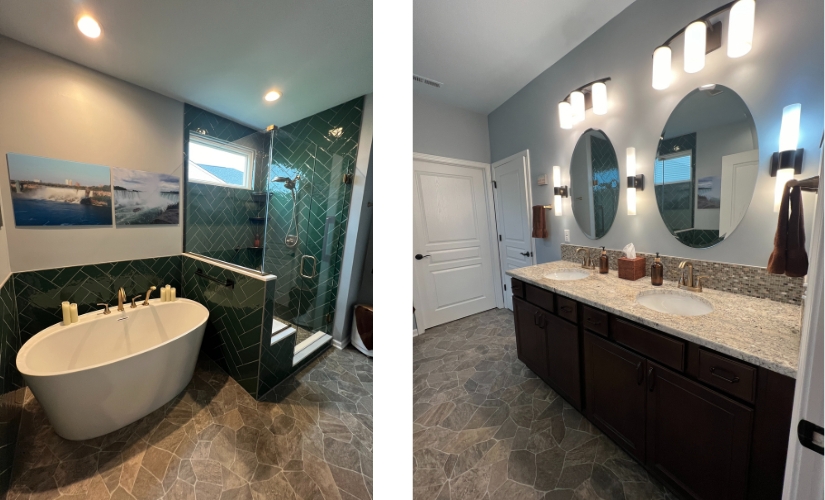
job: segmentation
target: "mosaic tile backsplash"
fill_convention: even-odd
[[[802,305],[802,299],[804,278],[793,278],[782,275],[769,274],[765,268],[761,267],[705,261],[661,255],[665,280],[678,281],[680,276],[679,263],[687,259],[694,264],[694,275],[705,275],[710,278],[703,281],[703,287],[721,291],[759,298],[765,298],[779,302],[797,305]],[[562,260],[580,263],[582,258],[575,255],[578,248],[590,249],[591,257],[598,259],[601,247],[590,247],[566,244],[561,245]],[[624,255],[622,251],[607,249],[611,271],[618,271],[618,258]],[[638,252],[636,256],[643,256],[646,260],[646,276],[650,277],[650,268],[656,255]]]
[[[102,309],[97,303],[117,304],[117,291],[123,286],[129,299],[137,295],[144,295],[150,286],[162,286],[168,284],[181,291],[181,255],[174,256],[78,266],[18,273],[14,274],[14,288],[16,295],[21,341],[25,342],[38,332],[62,320],[61,301],[77,302],[79,315]],[[159,297],[159,291],[155,291],[154,299]]]

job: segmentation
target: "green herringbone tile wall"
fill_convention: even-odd
[[[302,175],[298,187],[298,223],[301,242],[296,249],[288,249],[283,242],[291,218],[292,200],[290,193],[279,183],[270,183],[269,224],[267,234],[264,270],[278,276],[275,292],[275,316],[297,324],[311,331],[329,331],[328,320],[334,314],[344,237],[351,195],[351,184],[343,183],[343,175],[353,171],[358,149],[363,103],[363,96],[279,129],[273,141],[271,177]],[[301,277],[299,267],[303,254],[317,259],[317,275],[312,278]],[[303,274],[309,274],[312,266],[307,262]]]
[[[614,220],[617,211],[619,194],[619,179],[618,160],[612,145],[609,140],[599,138],[591,135],[591,163],[593,179],[593,201],[596,230],[596,238],[601,238],[608,232]]]
[[[251,249],[257,233],[263,238],[264,226],[249,222],[249,216],[265,216],[266,204],[253,201],[250,190],[196,183],[186,181],[184,188],[185,217],[184,224],[185,245],[184,250],[253,269],[260,269],[262,262],[262,250]],[[190,133],[196,133],[247,147],[256,151],[253,179],[253,191],[262,191],[266,189],[269,169],[269,154],[270,140],[269,133],[262,133],[186,103],[184,110],[184,163],[188,169],[188,138]]]
[[[262,331],[265,325],[271,326],[271,316],[265,319],[266,299],[265,282],[251,277],[187,257],[183,256],[182,272],[183,292],[185,297],[203,304],[209,310],[209,316],[201,350],[216,362],[246,390],[254,397],[257,397],[260,351]],[[230,289],[220,284],[195,275],[199,267],[205,273],[220,280],[232,279],[235,283],[234,289]]]
[[[16,356],[22,344],[20,339],[14,293],[14,281],[11,274],[0,288],[0,373],[2,388],[2,395],[0,395],[0,497],[7,491],[10,481],[20,419],[22,414],[22,379],[16,367]]]
[[[18,273],[14,274],[14,283],[21,341],[25,342],[38,332],[62,320],[61,302],[66,301],[77,303],[79,315],[101,309],[96,303],[117,304],[117,291],[123,286],[129,299],[135,296],[144,294],[150,286],[162,287],[168,284],[181,290],[181,255],[166,257],[97,264]],[[157,290],[154,297],[160,297]]]

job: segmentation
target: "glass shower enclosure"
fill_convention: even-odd
[[[314,141],[303,140],[277,129],[263,133],[240,127],[233,133],[190,127],[187,154],[185,251],[263,274],[275,274],[274,324],[295,329],[296,360],[301,350],[330,334],[334,315],[347,213],[351,191],[351,159],[345,155],[326,151]]]

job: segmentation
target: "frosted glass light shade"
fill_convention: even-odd
[[[775,194],[774,205],[774,211],[775,213],[779,212],[784,188],[786,183],[794,177],[794,168],[777,169],[776,176]]]
[[[559,217],[563,215],[562,199],[561,195],[554,195],[554,210],[555,216]],[[553,166],[553,182],[554,188],[561,187],[561,177],[560,166]]]
[[[558,106],[560,127],[563,129],[572,129],[572,109],[570,103],[566,101],[561,101]]]
[[[592,108],[595,115],[604,115],[607,111],[607,92],[605,83],[601,82],[597,82],[591,86]]]
[[[627,188],[627,215],[636,215],[636,188]]]
[[[707,29],[704,21],[697,21],[688,25],[685,31],[684,42],[684,69],[686,73],[695,73],[704,68],[705,63],[706,35]]]
[[[628,147],[626,150],[626,177],[634,177],[636,174],[636,156],[635,147]]]
[[[801,104],[797,103],[784,107],[782,117],[779,141],[779,151],[797,150],[798,145],[799,131],[801,112]]]
[[[572,111],[572,123],[578,123],[584,120],[585,116],[585,103],[584,94],[579,91],[575,91],[570,94],[570,100]]]
[[[653,70],[652,85],[655,90],[662,90],[668,88],[671,82],[671,62],[672,52],[670,47],[666,46],[661,46],[654,51],[653,56]]]
[[[729,18],[727,49],[728,56],[732,58],[738,58],[748,53],[751,49],[754,30],[755,4],[754,0],[740,0],[733,5],[730,11]]]

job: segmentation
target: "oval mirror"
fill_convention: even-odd
[[[610,141],[602,131],[590,129],[583,133],[575,146],[570,166],[570,194],[573,213],[580,228],[589,239],[598,239],[604,236],[612,225],[618,208],[619,192],[619,169],[617,157]]]
[[[653,182],[658,208],[667,228],[683,244],[696,248],[707,248],[722,241],[733,232],[744,216],[752,198],[758,173],[758,143],[755,123],[744,101],[732,89],[719,85],[707,85],[691,92],[678,104],[670,116],[660,137],[654,168]]]

